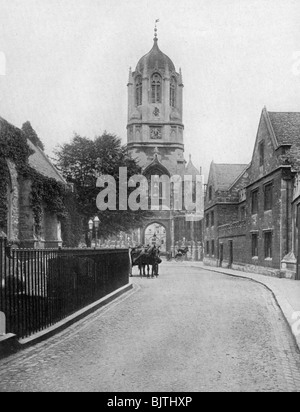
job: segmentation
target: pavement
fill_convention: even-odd
[[[272,292],[288,323],[294,336],[300,351],[300,281],[285,279],[250,273],[229,269],[213,267],[204,265],[202,262],[184,262],[185,266],[193,267],[203,269],[217,273],[221,273],[232,276],[239,277],[255,281],[267,287]]]
[[[161,265],[159,279],[149,279],[136,276],[132,278],[133,289],[121,297],[46,341],[0,361],[0,392],[203,392],[300,392],[300,354],[286,321],[271,292],[260,284],[245,279],[212,272],[202,267],[192,267],[166,263]]]

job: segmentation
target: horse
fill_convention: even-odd
[[[143,257],[145,253],[145,247],[141,245],[132,249],[130,252],[131,264],[131,277],[132,275],[132,267],[137,266],[139,266],[138,267],[140,271],[140,276],[142,276],[143,261]]]
[[[178,249],[176,256],[175,254],[175,259],[178,260],[182,260],[187,254],[189,250],[189,248],[187,247],[183,248],[185,249],[179,248],[181,249]]]
[[[160,251],[159,247],[153,246],[154,247],[150,248],[150,252],[148,256],[146,256],[145,260],[148,270],[148,278],[149,276],[149,265],[153,266],[152,267],[152,272],[151,276],[154,277],[154,276],[158,277],[159,275],[159,264],[163,262],[162,261],[160,257]]]
[[[150,266],[152,266],[152,270],[151,275],[152,277],[159,276],[158,265],[162,262],[159,256],[160,252],[156,246],[142,246],[132,249],[131,256],[132,266],[138,266],[140,271],[140,276],[146,276],[146,272],[145,269],[147,265],[147,277],[150,277]]]

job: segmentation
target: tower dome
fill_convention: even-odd
[[[140,59],[134,71],[130,69],[128,83],[128,115],[127,134],[128,138],[127,145],[132,154],[139,159],[142,167],[147,167],[153,160],[153,150],[156,146],[165,162],[164,166],[172,173],[183,175],[185,166],[183,159],[184,146],[183,139],[184,126],[182,122],[183,118],[183,83],[181,70],[176,72],[175,66],[171,59],[161,51],[158,45],[157,30],[155,26],[154,43],[152,49]]]
[[[156,69],[165,70],[167,66],[170,72],[175,72],[175,66],[171,59],[159,49],[158,44],[158,40],[156,36],[154,39],[154,44],[152,48],[149,53],[148,53],[140,59],[135,70],[141,73],[143,72],[145,67],[150,71]]]

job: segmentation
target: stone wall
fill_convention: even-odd
[[[257,181],[268,174],[273,172],[275,170],[280,166],[280,162],[277,155],[275,151],[274,144],[270,131],[267,125],[267,122],[264,116],[262,116],[260,122],[257,135],[257,138],[254,149],[251,167],[249,169],[249,176],[250,184]],[[260,157],[259,146],[262,141],[264,144],[264,163],[262,167],[260,164]]]
[[[35,233],[34,216],[32,209],[30,200],[31,190],[32,184],[30,180],[20,178],[20,196],[19,205],[20,211],[19,226],[19,239],[21,243],[21,247],[29,248],[36,247],[38,240]]]
[[[46,248],[57,248],[62,246],[62,241],[60,229],[60,223],[56,215],[52,213],[46,212],[48,211],[44,208],[43,231],[42,239],[44,244],[43,246]]]
[[[246,263],[273,268],[280,269],[282,260],[289,252],[292,245],[291,237],[292,235],[292,212],[290,195],[287,192],[287,187],[291,184],[282,178],[282,172],[279,170],[273,174],[266,177],[250,186],[247,190],[247,198],[249,199],[247,203],[247,249],[249,252]],[[272,210],[264,211],[264,189],[266,183],[272,183],[273,187],[273,205]],[[272,259],[265,258],[264,251],[264,236],[269,230],[272,234],[272,243],[273,253]],[[258,244],[259,256],[253,260],[251,253],[251,233],[258,233]],[[252,214],[251,209],[251,193],[258,188],[258,214]]]
[[[247,257],[249,253],[246,246],[246,221],[233,221],[233,222],[219,227],[219,236],[218,259],[221,266],[221,263],[224,267],[228,267],[230,260],[230,247],[229,242],[233,242],[233,254],[232,256],[233,264],[241,264],[246,261]],[[220,249],[221,245],[223,245],[223,262],[221,262]]]

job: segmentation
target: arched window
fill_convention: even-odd
[[[176,107],[176,79],[173,77],[172,76],[170,83],[170,106],[174,108]]]
[[[152,103],[161,103],[161,91],[162,79],[160,75],[156,73],[152,76],[151,87],[151,97]]]
[[[136,105],[138,106],[142,105],[142,77],[140,76],[139,75],[136,79]]]

